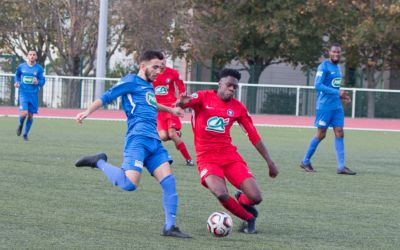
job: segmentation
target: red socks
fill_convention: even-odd
[[[180,151],[182,155],[185,159],[186,160],[191,160],[191,157],[188,151],[184,142],[179,143],[177,146],[176,144],[176,148]]]
[[[239,197],[238,200],[240,204],[242,204],[250,206],[254,205],[247,197],[247,196],[242,193]]]
[[[222,206],[236,216],[245,221],[249,221],[248,220],[253,218],[254,216],[250,213],[245,210],[233,197],[231,197],[230,195],[228,200],[224,202],[220,202]]]

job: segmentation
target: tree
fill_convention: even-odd
[[[223,65],[234,60],[240,61],[244,66],[243,70],[250,72],[249,83],[258,83],[262,72],[270,65],[285,62],[295,65],[314,66],[322,51],[322,35],[313,23],[311,13],[304,11],[307,1],[299,0],[246,1],[242,0],[225,1],[213,0],[204,1],[192,0],[186,3],[187,12],[180,24],[182,24],[189,42],[189,54],[193,59],[203,61],[212,57],[217,64]],[[249,88],[247,100],[252,100],[247,103],[248,111],[255,112],[256,88]]]
[[[308,8],[312,10],[315,22],[319,23],[321,28],[327,35],[331,37],[331,41],[336,41],[341,42],[345,52],[346,63],[353,65],[362,69],[367,80],[366,88],[376,88],[385,70],[395,69],[400,66],[395,62],[399,62],[400,32],[400,2],[395,0],[357,1],[345,0],[347,1],[324,1],[309,1]],[[375,111],[375,98],[373,92],[368,92],[368,100],[367,117],[374,117]],[[318,15],[318,12],[324,13],[324,15]]]
[[[121,0],[119,12],[123,19],[126,26],[126,31],[123,38],[122,46],[126,49],[128,53],[134,53],[135,56],[139,55],[142,51],[149,49],[160,49],[174,56],[178,55],[182,56],[180,45],[175,43],[176,32],[176,18],[179,13],[179,5],[182,1],[151,0],[145,1],[139,1]]]

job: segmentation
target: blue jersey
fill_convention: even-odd
[[[30,66],[26,63],[21,63],[17,68],[17,70],[15,74],[15,82],[19,82],[20,86],[19,87],[19,91],[26,94],[31,93],[37,94],[39,90],[45,83],[44,71],[42,67],[38,64],[36,64],[32,66]],[[33,84],[33,82],[35,78],[37,79],[38,83],[39,84]]]
[[[144,136],[160,140],[156,127],[157,113],[157,104],[153,85],[138,76],[134,74],[129,74],[124,77],[113,87],[103,94],[101,98],[103,105],[110,104],[114,100],[120,96],[122,96],[122,106],[127,118],[127,127],[126,137],[129,138],[136,135]]]
[[[330,110],[341,109],[343,108],[341,103],[340,94],[340,88],[342,76],[340,68],[338,64],[334,64],[328,60],[326,60],[319,65],[317,71],[314,84],[317,92],[317,96],[316,107],[317,110]]]

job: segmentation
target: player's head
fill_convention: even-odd
[[[34,50],[33,49],[29,49],[27,55],[27,57],[29,64],[35,64],[37,59],[37,52]]]
[[[228,101],[232,99],[234,97],[236,90],[238,87],[239,81],[241,77],[241,75],[237,70],[231,69],[227,69],[227,68],[222,70],[219,74],[219,79],[220,77],[219,83],[219,87],[217,93],[220,98],[224,101]]]
[[[332,63],[337,64],[339,63],[341,56],[341,45],[337,43],[333,43],[330,48],[329,53],[329,58]]]
[[[149,82],[153,82],[156,77],[160,74],[163,67],[163,64],[164,56],[162,52],[153,50],[147,50],[140,56],[139,60],[140,66],[138,75],[142,77],[144,79]]]

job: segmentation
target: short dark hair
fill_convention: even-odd
[[[164,56],[162,52],[161,51],[151,50],[147,50],[140,56],[139,61],[140,63],[145,61],[149,61],[153,59],[157,59],[162,60],[164,59]]]
[[[333,47],[337,47],[341,48],[341,44],[336,42],[334,43],[332,43],[330,47],[330,49]]]
[[[241,79],[241,75],[238,70],[226,68],[222,70],[219,73],[219,79],[229,76],[236,78],[239,81]]]

